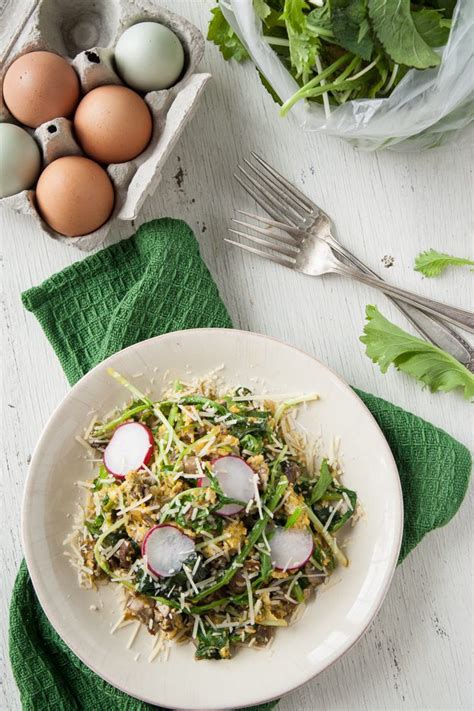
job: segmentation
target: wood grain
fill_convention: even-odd
[[[468,406],[458,394],[431,395],[407,377],[393,371],[383,376],[367,358],[359,341],[366,303],[376,303],[386,315],[407,328],[403,318],[384,297],[363,286],[334,277],[309,279],[225,247],[223,240],[234,207],[254,208],[232,179],[235,164],[252,149],[257,150],[335,218],[341,240],[360,257],[397,284],[466,308],[472,307],[472,274],[467,270],[452,271],[435,280],[422,279],[412,268],[417,252],[432,247],[466,257],[472,252],[471,145],[466,138],[460,148],[448,147],[423,154],[363,153],[338,140],[299,131],[291,119],[282,121],[252,67],[223,63],[215,46],[208,46],[203,66],[215,76],[206,89],[201,107],[169,160],[156,195],[148,199],[136,224],[125,224],[115,231],[114,240],[129,236],[139,223],[164,214],[184,218],[195,230],[205,260],[215,278],[236,326],[279,337],[317,356],[348,381],[396,403],[436,423],[469,446],[473,420]],[[472,606],[470,590],[470,562],[472,558],[472,502],[466,501],[455,520],[446,528],[428,536],[397,572],[385,603],[367,635],[339,663],[280,702],[279,711],[425,709],[470,709],[472,704],[470,653],[473,645],[466,626]],[[21,556],[20,502],[29,459],[43,425],[68,388],[64,375],[36,320],[21,307],[20,292],[84,256],[80,252],[44,237],[28,217],[1,211],[4,290],[2,298],[3,370],[3,473],[1,485],[2,523],[1,649],[5,659],[0,708],[14,711],[21,706],[7,660],[7,618],[11,589]],[[169,0],[164,4],[183,14],[205,30],[211,2]],[[4,6],[2,46],[31,0],[8,0]],[[386,270],[382,261],[385,255],[394,257],[394,265]]]

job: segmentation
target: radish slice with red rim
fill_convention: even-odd
[[[217,510],[217,514],[231,516],[243,510],[246,506],[255,496],[255,482],[256,475],[252,469],[242,458],[231,455],[218,457],[212,464],[212,470],[225,496],[242,502],[242,504],[234,503],[225,504],[221,508]],[[209,479],[206,477],[199,479],[199,486],[209,486]]]
[[[285,529],[282,527],[276,527],[272,536],[269,541],[271,560],[273,566],[278,570],[291,571],[302,567],[309,559],[313,551],[313,539],[311,533],[305,530],[299,529]]]
[[[146,564],[148,569],[153,575],[161,577],[171,577],[180,571],[185,561],[195,550],[195,545],[194,541],[177,527],[170,524],[155,525],[147,534],[144,539],[142,545],[142,554],[146,559]]]
[[[106,469],[117,478],[122,479],[130,472],[140,470],[150,459],[153,449],[153,435],[150,429],[141,423],[133,422],[129,422],[121,425],[116,429],[104,452],[103,459]]]

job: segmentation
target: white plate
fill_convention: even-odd
[[[121,351],[92,370],[74,386],[47,423],[33,455],[25,490],[22,515],[23,544],[27,563],[37,595],[49,619],[64,641],[84,663],[113,685],[149,703],[180,709],[212,709],[233,708],[264,702],[294,689],[331,665],[357,641],[373,619],[387,591],[397,562],[402,533],[403,506],[397,470],[390,449],[374,419],[355,393],[329,369],[310,356],[279,341],[264,336],[235,330],[203,329],[172,333],[146,341]],[[75,435],[82,433],[94,409],[103,414],[127,400],[127,392],[106,374],[106,367],[112,366],[128,377],[140,373],[133,381],[139,388],[147,389],[153,376],[156,395],[160,393],[166,371],[166,379],[206,374],[223,363],[226,367],[220,374],[230,386],[245,385],[257,391],[278,394],[298,394],[317,391],[322,399],[301,410],[300,421],[315,436],[321,435],[327,454],[334,436],[342,438],[340,450],[347,486],[357,491],[367,515],[351,530],[347,548],[350,568],[334,572],[337,587],[330,586],[308,605],[303,622],[278,632],[269,650],[241,649],[231,661],[194,661],[192,646],[172,647],[168,662],[147,662],[153,640],[143,628],[131,650],[126,647],[133,625],[109,634],[120,607],[112,585],[103,586],[98,592],[81,590],[64,553],[62,542],[69,532],[79,493],[73,482],[91,477],[91,465],[84,462],[84,450],[75,440]],[[102,602],[104,607],[96,612],[89,608]]]

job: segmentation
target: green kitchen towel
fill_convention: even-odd
[[[233,327],[211,276],[200,257],[197,243],[191,229],[181,221],[162,219],[143,225],[133,237],[74,264],[23,294],[23,303],[38,319],[57,355],[70,383],[74,383],[91,368],[118,350],[150,337],[179,329],[205,327]],[[40,711],[144,711],[155,708],[125,695],[95,675],[66,646],[51,627],[36,598],[24,562],[17,576],[10,610],[10,658],[25,710]],[[457,511],[465,494],[470,474],[471,463],[469,451],[446,433],[412,414],[372,395],[357,391],[380,425],[396,459],[402,484],[405,509],[404,533],[400,561],[417,545],[427,532],[447,523]],[[274,702],[257,707],[260,711],[274,707]]]

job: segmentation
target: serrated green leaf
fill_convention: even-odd
[[[363,59],[369,61],[372,55],[374,45],[370,32],[367,16],[367,9],[365,0],[333,0],[332,5],[332,27],[334,36],[337,43],[347,50],[352,52]]]
[[[230,26],[224,16],[220,8],[217,7],[211,10],[212,17],[209,23],[208,30],[207,39],[217,45],[225,60],[234,59],[240,62],[249,58],[248,52],[236,34]]]
[[[319,39],[312,32],[307,20],[308,16],[304,11],[309,9],[309,5],[303,0],[285,0],[284,7],[284,11],[281,17],[285,22],[288,34],[291,64],[295,72],[296,78],[302,77],[305,83],[312,72],[320,47]]]
[[[253,6],[256,13],[260,19],[264,20],[271,14],[272,10],[265,0],[253,0]]]
[[[443,391],[450,391],[456,388],[462,388],[466,399],[474,398],[474,375],[455,358],[433,345],[409,334],[385,318],[374,305],[367,305],[366,310],[367,323],[364,328],[364,334],[359,338],[366,346],[366,353],[371,360],[378,365],[384,374],[392,364],[397,369],[417,379],[427,385],[432,392]]]
[[[412,13],[413,21],[418,32],[425,41],[431,47],[443,47],[448,41],[450,31],[451,21],[443,17],[439,11],[433,9],[424,8]]]
[[[317,7],[310,11],[307,16],[307,23],[308,31],[316,36],[318,36],[323,29],[326,33],[332,35],[332,23],[328,4],[324,4],[323,7]]]
[[[416,29],[410,7],[410,0],[368,0],[368,9],[374,32],[388,54],[396,63],[420,69],[438,66],[441,60],[439,56],[425,41]]]
[[[464,258],[455,257],[444,253],[440,253],[433,249],[431,249],[418,255],[415,260],[415,270],[430,278],[438,276],[449,266],[464,266],[462,265],[474,266],[474,261]]]

